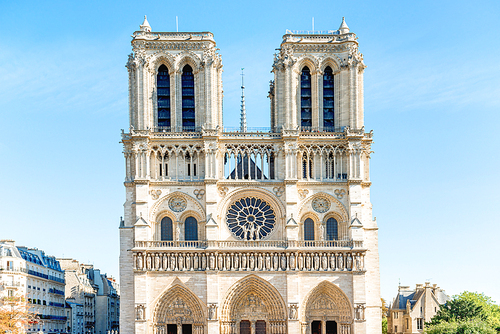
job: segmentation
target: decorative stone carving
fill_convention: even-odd
[[[343,197],[346,193],[347,192],[343,189],[336,189],[334,192],[334,193],[337,197],[338,199],[342,199]]]
[[[309,192],[307,189],[299,189],[298,192],[301,199],[302,199],[306,198]]]
[[[330,207],[331,203],[330,202],[327,198],[323,197],[317,197],[319,198],[315,198],[312,202],[312,207],[316,212],[320,213],[324,213],[328,211]]]
[[[217,311],[218,307],[217,304],[211,303],[213,304],[209,304],[208,311],[208,320],[217,320]]]
[[[285,190],[284,187],[274,187],[273,190],[277,197],[281,197]]]
[[[152,198],[152,199],[157,200],[161,194],[163,192],[160,190],[152,190],[151,189],[150,194]]]
[[[225,197],[229,189],[227,188],[229,187],[219,186],[218,189],[219,194],[221,197]]]
[[[357,304],[355,308],[355,320],[362,321],[366,320],[365,319],[365,304]]]
[[[294,303],[290,304],[289,305],[289,319],[292,320],[297,320],[298,318],[298,305]]]
[[[349,252],[345,253],[327,252],[310,252],[306,251],[294,252],[278,252],[268,253],[239,251],[229,253],[223,252],[212,253],[196,252],[165,252],[145,253],[139,252],[134,255],[135,270],[142,271],[186,271],[199,270],[203,271],[208,270],[231,271],[284,271],[288,270],[311,271],[363,271],[363,253],[359,253]]]
[[[205,194],[205,190],[203,189],[195,189],[193,192],[197,199],[200,200],[202,199]]]
[[[175,196],[170,199],[168,204],[170,209],[175,212],[181,212],[185,210],[187,206],[187,201],[183,198],[179,196]]]
[[[140,304],[141,305],[137,305],[135,309],[136,319],[138,321],[145,321],[145,309],[144,305]]]

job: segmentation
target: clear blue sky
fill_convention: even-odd
[[[0,108],[2,127],[0,134],[0,174],[3,178],[0,194],[0,238],[16,239],[17,244],[43,249],[50,255],[70,257],[94,264],[104,272],[118,276],[118,226],[124,200],[124,164],[119,130],[128,126],[126,59],[131,50],[130,35],[139,28],[146,13],[154,31],[174,31],[177,15],[180,31],[209,31],[214,32],[224,63],[224,121],[227,126],[238,125],[240,68],[245,67],[246,96],[249,126],[269,126],[268,82],[274,53],[286,29],[310,29],[313,16],[316,30],[337,29],[344,15],[351,30],[357,34],[367,67],[365,71],[365,103],[366,129],[374,129],[375,137],[371,166],[373,210],[380,228],[379,232],[382,296],[389,300],[396,295],[398,283],[411,286],[429,280],[453,294],[466,290],[483,292],[500,303],[500,263],[499,138],[498,131],[500,99],[500,1],[317,1],[307,4],[303,1],[16,1],[0,0]]]

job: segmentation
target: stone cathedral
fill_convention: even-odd
[[[270,84],[270,127],[256,131],[246,127],[244,96],[242,102],[240,128],[230,129],[223,126],[222,60],[211,32],[153,32],[146,18],[132,37],[132,52],[126,65],[129,76],[129,130],[121,133],[126,167],[124,217],[120,225],[120,269],[121,299],[120,330],[122,334],[370,334],[381,333],[381,311],[377,223],[372,217],[369,168],[373,132],[365,132],[363,101],[363,55],[359,52],[357,38],[344,21],[338,30],[320,31],[286,31],[272,65],[274,77]]]

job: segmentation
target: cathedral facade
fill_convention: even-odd
[[[129,131],[122,133],[126,170],[124,216],[120,226],[120,274],[121,296],[120,331],[124,334],[264,334],[356,334],[381,333],[381,311],[378,248],[378,228],[371,211],[369,167],[372,133],[364,130],[363,99],[363,72],[365,67],[355,34],[351,33],[344,20],[338,30],[309,32],[287,31],[272,65],[274,79],[270,85],[270,129],[253,131],[246,127],[243,102],[241,128],[232,130],[223,127],[222,106],[222,63],[212,32],[152,32],[147,19],[133,35],[132,50],[127,65],[129,76]]]

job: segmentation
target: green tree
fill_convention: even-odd
[[[382,309],[382,334],[387,334],[388,329],[387,326],[387,320],[388,310],[386,301],[382,298],[381,297]]]
[[[426,333],[432,334],[465,333],[463,334],[486,333],[493,333],[500,332],[500,306],[493,303],[491,298],[479,293],[467,291],[453,297],[452,299],[442,306],[436,315],[426,327]]]
[[[434,325],[431,325],[426,328],[425,333],[430,334],[498,334],[488,323],[479,319],[469,319],[467,320],[446,322],[442,322]]]

